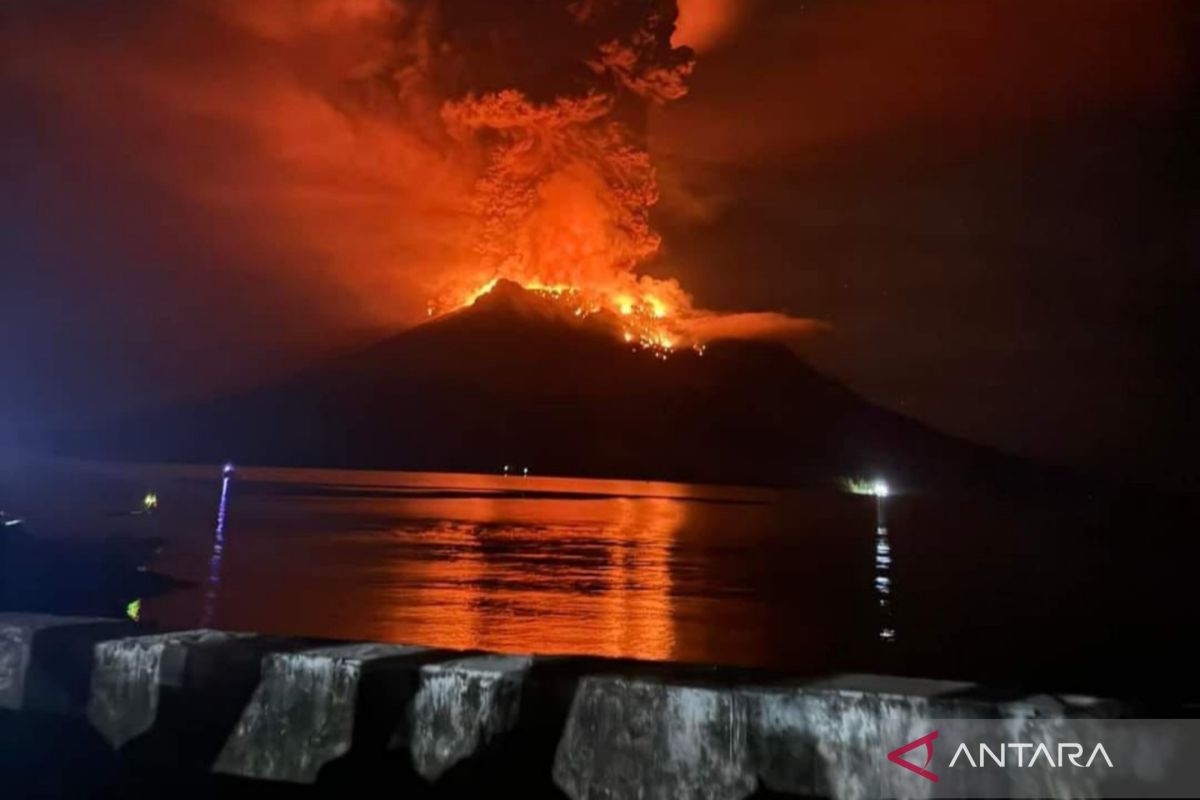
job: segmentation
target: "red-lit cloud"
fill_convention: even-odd
[[[76,192],[104,199],[92,209],[99,220],[120,205],[139,208],[149,231],[159,224],[155,208],[127,189],[120,194],[90,180],[100,166],[173,198],[202,233],[202,246],[228,255],[213,262],[212,270],[239,268],[260,281],[263,295],[280,285],[310,285],[319,304],[332,287],[344,293],[342,313],[384,323],[414,312],[419,303],[408,299],[420,271],[458,259],[462,250],[457,220],[467,213],[462,197],[470,177],[447,157],[431,124],[438,108],[419,76],[399,94],[373,82],[379,64],[392,61],[418,62],[423,40],[417,21],[393,18],[387,4],[360,0],[314,3],[55,4],[56,14],[34,9],[18,16],[5,37],[11,76],[56,106],[56,124],[77,131],[69,150],[56,155],[79,176]],[[181,253],[194,243],[179,241]]]
[[[607,297],[651,287],[676,310],[691,303],[674,282],[645,279],[636,269],[660,247],[648,215],[658,196],[656,173],[644,144],[644,109],[682,98],[693,61],[691,50],[671,45],[675,8],[669,0],[539,3],[528,0],[503,18],[486,2],[444,3],[433,0],[231,0],[161,4],[137,0],[124,4],[56,3],[53,12],[31,5],[19,11],[4,37],[13,79],[33,92],[53,99],[87,145],[68,157],[84,170],[97,161],[112,165],[184,203],[204,231],[206,247],[224,252],[268,292],[277,284],[307,285],[315,303],[336,295],[339,313],[362,324],[395,325],[419,319],[428,301],[469,292],[497,276],[539,285],[569,284]]]
[[[683,0],[676,41],[694,45],[720,33],[723,47],[704,56],[693,80],[691,101],[663,109],[655,115],[654,143],[665,152],[691,155],[702,161],[759,164],[768,158],[798,165],[840,157],[862,158],[866,149],[895,147],[926,130],[957,133],[959,148],[941,155],[955,159],[1027,125],[1077,116],[1126,103],[1157,103],[1173,99],[1187,74],[1186,33],[1179,24],[1178,4],[1161,0],[1103,0],[1051,3],[1034,0],[801,2],[786,0],[756,0],[744,15],[749,0]],[[699,30],[714,32],[688,34],[690,16]]]
[[[678,46],[687,46],[702,53],[719,45],[733,33],[748,11],[751,0],[678,0],[679,16],[672,43]]]

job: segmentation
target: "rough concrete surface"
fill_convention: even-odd
[[[421,670],[421,683],[411,708],[409,743],[414,766],[417,772],[428,780],[434,781],[457,763],[474,755],[494,738],[512,729],[516,724],[520,711],[522,683],[533,662],[530,656],[479,656],[426,665]]]
[[[315,782],[321,767],[349,752],[352,745],[361,681],[366,670],[421,652],[422,648],[376,644],[352,644],[286,653],[269,654],[264,659],[262,680],[214,765],[218,772],[255,778],[305,783]]]
[[[731,689],[669,684],[618,677],[586,678],[580,683],[554,764],[554,782],[575,800],[628,798],[696,800],[737,800],[750,794],[756,785],[749,757],[745,714]]]
[[[93,725],[111,746],[118,748],[152,728],[157,718],[161,691],[164,687],[184,689],[189,657],[200,651],[228,645],[240,639],[248,639],[250,634],[234,634],[211,630],[195,630],[149,636],[135,637],[103,642],[95,646],[95,657],[87,715]]]
[[[0,708],[15,710],[23,709],[67,713],[78,710],[79,705],[86,701],[90,667],[89,649],[96,641],[129,633],[133,627],[126,621],[102,618],[78,618],[26,613],[1,613],[0,618]]]
[[[1018,741],[1032,724],[1073,726],[1089,719],[1127,716],[1125,704],[1091,697],[1000,692],[966,683],[869,675],[841,675],[811,681],[712,667],[457,652],[386,644],[343,644],[199,630],[102,640],[130,629],[120,621],[0,614],[0,735],[44,759],[66,735],[92,760],[110,796],[123,796],[131,784],[149,791],[138,796],[212,796],[229,785],[276,791],[383,785],[404,796],[478,796],[486,791],[589,800],[737,800],[756,794],[842,798],[953,795],[953,774],[936,786],[886,761],[886,751],[924,736],[935,719],[947,741],[959,726],[983,719],[999,720]],[[996,790],[1060,796],[1094,793],[1095,787],[1064,783],[1055,775],[1043,787],[998,782]],[[47,772],[13,759],[21,775],[35,780]],[[0,751],[0,790],[10,767]],[[88,787],[86,775],[70,783]]]

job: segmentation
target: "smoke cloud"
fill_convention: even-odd
[[[750,0],[678,0],[679,14],[672,42],[677,45],[689,47],[698,52],[705,52],[718,46],[734,33],[749,9]]]
[[[227,283],[235,273],[258,286],[258,296],[300,294],[314,318],[329,314],[362,323],[394,324],[416,313],[421,279],[434,269],[457,264],[468,250],[460,230],[468,212],[471,175],[447,148],[438,117],[440,100],[429,60],[437,47],[430,10],[373,0],[135,3],[49,3],[18,6],[4,23],[5,80],[30,100],[36,120],[57,138],[49,155],[68,184],[51,199],[61,230],[106,229],[105,247],[120,265],[110,277],[140,281],[149,248],[157,251],[153,260],[192,265],[197,250],[205,253],[207,280]],[[176,222],[168,234],[161,231],[168,213]],[[89,198],[70,216],[67,204]]]
[[[670,297],[676,307],[687,303],[676,284],[636,277],[634,267],[659,249],[660,239],[650,226],[649,211],[658,198],[656,176],[644,144],[643,102],[662,104],[686,93],[684,80],[692,67],[690,51],[669,45],[674,18],[668,6],[649,7],[641,22],[622,37],[607,39],[607,16],[623,6],[592,3],[571,6],[578,25],[595,28],[600,35],[584,62],[592,74],[574,93],[538,103],[516,89],[446,101],[441,113],[454,140],[479,148],[483,158],[483,172],[473,186],[474,238],[480,272],[471,282],[502,276],[529,285],[573,286],[608,296],[652,291]]]
[[[693,66],[692,50],[672,43],[677,15],[673,0],[583,0],[497,4],[480,0],[277,0],[159,3],[136,0],[125,3],[62,2],[18,5],[5,23],[6,79],[53,108],[57,124],[77,127],[73,168],[90,174],[99,162],[137,180],[147,193],[174,198],[191,227],[201,228],[211,273],[232,271],[266,287],[288,284],[307,298],[314,316],[333,315],[357,326],[391,326],[417,320],[430,300],[441,307],[497,276],[540,285],[569,284],[610,294],[653,292],[676,310],[691,307],[677,283],[640,276],[636,268],[661,246],[648,216],[659,195],[656,174],[645,145],[647,109],[681,98]],[[100,200],[93,208],[142,203],[139,213],[154,214],[153,204],[114,185],[80,187]]]
[[[587,308],[616,305],[653,320],[669,310],[673,324],[655,340],[683,344],[705,322],[677,281],[644,274],[648,262],[660,277],[677,274],[651,222],[660,184],[645,142],[650,109],[677,106],[693,69],[693,52],[677,41],[675,0],[176,0],[13,0],[0,13],[0,174],[6,185],[0,207],[9,223],[0,242],[15,268],[0,274],[0,291],[11,300],[0,333],[28,341],[7,366],[20,379],[0,404],[0,417],[48,426],[86,398],[94,415],[261,382],[337,348],[357,345],[464,303],[490,282],[505,277],[529,286],[571,286]]]

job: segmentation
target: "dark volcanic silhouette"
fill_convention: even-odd
[[[783,485],[822,482],[846,475],[883,475],[908,488],[995,480],[1018,463],[875,406],[810,368],[783,345],[756,341],[713,341],[702,356],[688,348],[662,360],[622,343],[612,332],[619,320],[600,314],[578,320],[563,304],[503,282],[471,307],[402,333],[365,350],[303,372],[278,384],[211,403],[138,416],[104,430],[60,436],[60,449],[102,456],[201,462],[230,459],[255,464],[496,472],[507,464],[533,473]]]

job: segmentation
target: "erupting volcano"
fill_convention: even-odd
[[[469,306],[504,279],[527,290],[561,302],[580,318],[607,311],[621,320],[613,329],[625,342],[663,357],[683,345],[702,349],[717,319],[723,335],[753,336],[808,329],[812,324],[780,315],[716,315],[695,310],[691,298],[674,279],[659,279],[637,272],[640,264],[658,252],[661,240],[650,224],[650,210],[658,198],[657,177],[645,144],[645,113],[647,104],[664,104],[682,97],[694,63],[690,49],[672,45],[676,12],[672,2],[575,2],[568,5],[561,20],[570,20],[581,44],[569,90],[541,101],[514,87],[444,100],[439,114],[451,141],[468,152],[477,172],[470,189],[470,247],[479,268],[453,270],[440,280],[443,285],[426,310],[430,317]]]
[[[61,437],[66,449],[196,461],[236,459],[251,463],[491,471],[506,463],[526,464],[536,473],[792,484],[883,471],[899,481],[960,480],[996,464],[989,454],[874,406],[808,367],[780,342],[820,324],[772,312],[727,314],[702,310],[669,274],[650,215],[660,191],[646,138],[649,109],[684,97],[695,56],[677,34],[675,0],[520,0],[514,3],[452,3],[435,0],[264,0],[255,3],[221,2],[196,11],[253,57],[252,102],[226,110],[227,85],[199,87],[187,108],[214,106],[213,116],[230,115],[264,147],[271,170],[237,175],[236,192],[202,183],[206,202],[262,198],[251,216],[322,257],[339,286],[358,289],[364,317],[383,308],[390,326],[409,329],[367,349],[260,389],[211,403],[167,410],[104,430]],[[138,87],[158,83],[139,74]]]
[[[696,58],[677,28],[676,0],[255,0],[189,0],[166,7],[153,4],[156,25],[130,18],[128,28],[148,31],[145,41],[131,33],[117,57],[89,34],[86,14],[74,26],[33,15],[14,40],[21,50],[14,59],[34,81],[47,81],[99,131],[87,135],[128,144],[118,158],[126,171],[154,181],[170,176],[165,191],[219,218],[220,224],[205,227],[203,243],[251,263],[251,275],[269,286],[311,297],[310,316],[333,315],[342,331],[395,330],[467,306],[501,279],[562,300],[583,315],[605,309],[626,319],[616,335],[632,344],[662,353],[728,336],[785,336],[810,329],[813,323],[777,314],[728,315],[702,312],[675,278],[688,264],[674,263],[650,217],[661,191],[647,136],[651,112],[683,99]],[[105,74],[105,103],[67,78],[101,71]],[[210,129],[224,135],[228,147],[191,139]],[[200,60],[164,56],[164,40]]]

